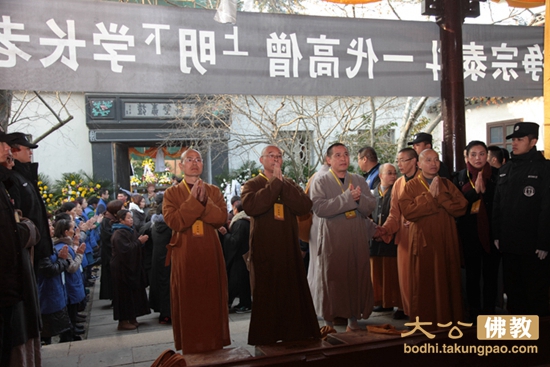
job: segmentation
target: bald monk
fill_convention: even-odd
[[[417,166],[418,160],[418,156],[415,150],[411,148],[405,148],[398,152],[397,160],[397,164],[402,176],[398,178],[393,187],[392,191],[390,212],[388,217],[382,227],[382,232],[386,232],[382,237],[384,242],[389,243],[395,233],[394,243],[397,245],[397,262],[399,282],[401,297],[404,313],[410,315],[410,282],[411,276],[409,270],[409,230],[410,222],[405,219],[402,214],[399,205],[399,199],[407,182],[414,178],[418,170]]]
[[[409,230],[409,252],[411,281],[410,319],[415,320],[417,316],[420,322],[432,322],[432,326],[425,326],[425,330],[436,329],[438,323],[445,324],[452,322],[454,326],[462,317],[459,242],[454,218],[465,215],[468,202],[459,190],[447,179],[438,176],[440,165],[438,152],[427,148],[419,156],[420,173],[406,184],[402,194],[399,199],[399,205],[405,219],[411,222]]]

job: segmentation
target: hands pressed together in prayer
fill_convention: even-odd
[[[283,179],[282,170],[281,168],[282,162],[278,161],[280,162],[274,162],[273,171],[273,177],[277,178],[282,181]]]
[[[432,181],[429,187],[429,191],[434,198],[436,198],[439,194],[439,178],[437,175]]]
[[[477,177],[475,184],[475,189],[476,193],[485,193],[486,187],[485,188],[485,183],[482,176],[481,172],[480,172]]]
[[[354,187],[353,184],[350,184],[349,189],[352,195],[353,200],[357,202],[360,200],[361,194],[361,190],[360,186]]]
[[[203,185],[203,181],[200,179],[196,181],[191,190],[191,195],[204,205],[206,203],[207,199],[207,195],[205,186]]]

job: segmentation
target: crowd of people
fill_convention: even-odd
[[[111,202],[108,189],[100,189],[97,196],[64,203],[53,215],[47,213],[37,187],[37,164],[32,162],[32,145],[22,133],[0,134],[0,198],[5,226],[1,260],[2,277],[2,365],[40,365],[40,345],[58,334],[60,342],[80,340],[88,287],[94,285],[96,268],[101,264],[100,299],[110,300],[119,332],[139,328],[138,317],[158,311],[160,324],[172,324],[176,349],[189,354],[220,349],[230,344],[228,313],[251,313],[248,343],[253,345],[321,338],[326,333],[335,332],[333,325],[346,319],[348,332],[361,330],[359,320],[368,318],[372,312],[395,310],[393,318],[429,322],[428,330],[459,321],[475,323],[477,316],[505,312],[499,277],[501,263],[507,313],[549,315],[549,266],[550,165],[536,148],[539,127],[536,123],[517,122],[511,135],[513,153],[477,140],[469,142],[464,153],[466,168],[452,175],[432,146],[432,135],[419,132],[397,155],[396,165],[380,162],[372,146],[358,150],[357,161],[365,176],[350,173],[350,153],[344,144],[334,143],[327,150],[322,168],[311,178],[305,191],[282,172],[283,152],[270,144],[261,153],[262,173],[242,185],[242,192],[227,204],[218,187],[202,182],[203,159],[196,149],[185,150],[179,164],[184,176],[164,193],[156,193],[152,184],[142,196],[121,190]],[[319,330],[318,318],[324,319],[325,327]]]
[[[118,330],[132,330],[138,327],[137,317],[150,313],[152,309],[159,314],[159,323],[171,324],[170,297],[170,267],[165,267],[166,248],[171,236],[171,231],[163,220],[162,209],[163,194],[155,192],[155,187],[150,185],[144,195],[122,193],[121,200],[109,200],[109,190],[100,189],[97,196],[66,201],[53,213],[48,213],[38,188],[38,163],[32,163],[32,151],[39,146],[30,142],[24,133],[6,134],[0,131],[0,198],[3,218],[1,265],[2,274],[0,332],[0,366],[41,366],[40,346],[52,343],[52,337],[58,336],[59,342],[79,341],[85,332],[83,324],[88,316],[84,312],[89,296],[89,288],[95,284],[96,274],[101,264],[101,279],[100,298],[112,300],[113,318],[119,321]],[[150,298],[145,292],[150,285]]]

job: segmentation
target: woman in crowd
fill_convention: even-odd
[[[130,211],[124,209],[117,212],[118,223],[114,223],[112,227],[113,233],[111,240],[112,248],[111,270],[113,283],[113,302],[114,320],[119,320],[118,330],[135,330],[139,325],[136,318],[150,313],[146,292],[147,282],[145,272],[142,265],[142,255],[141,248],[148,238],[147,234],[138,237],[133,227],[133,217]]]
[[[468,210],[466,214],[458,219],[458,231],[462,245],[466,275],[466,288],[469,317],[469,321],[474,322],[480,314],[494,314],[497,296],[498,272],[500,257],[499,250],[494,246],[491,228],[491,217],[495,187],[499,172],[487,163],[488,151],[486,144],[480,141],[471,141],[466,148],[467,168],[459,172],[455,177],[455,184],[461,190],[468,202]],[[481,279],[483,286],[481,290]]]
[[[83,281],[82,273],[80,269],[82,263],[83,255],[87,246],[83,243],[79,245],[79,237],[75,236],[75,222],[64,219],[60,219],[55,223],[54,232],[54,249],[59,252],[67,245],[69,256],[69,265],[66,269],[65,274],[65,288],[67,296],[67,308],[73,329],[73,333],[77,335],[84,333],[84,328],[77,324],[77,320],[78,306],[86,297]]]
[[[119,200],[113,200],[107,204],[107,209],[104,215],[100,230],[101,248],[101,267],[100,290],[99,298],[111,300],[113,299],[112,292],[112,285],[110,265],[112,254],[111,240],[112,232],[112,226],[114,222],[117,222],[116,214],[123,206],[123,202]]]
[[[165,224],[162,212],[162,208],[163,194],[158,194],[156,200],[157,204],[157,214],[153,214],[151,218],[152,226],[151,230],[153,243],[152,266],[151,275],[150,296],[150,305],[153,310],[160,313],[159,318],[159,323],[164,324],[171,324],[170,295],[170,274],[171,270],[170,266],[165,266],[167,251],[167,247],[172,235],[172,230]]]
[[[145,199],[142,195],[136,194],[132,196],[131,202],[129,205],[129,209],[133,215],[134,227],[137,233],[141,228],[145,223],[146,216],[144,211],[145,205]]]
[[[64,246],[58,251],[53,248],[53,254],[49,257],[44,258],[39,261],[37,279],[42,321],[41,340],[46,344],[51,344],[51,339],[53,336],[60,335],[60,342],[67,342],[75,340],[80,340],[80,336],[73,336],[71,329],[71,323],[67,309],[67,297],[63,281],[62,273],[69,267],[69,259],[68,246]],[[53,239],[54,236],[54,228],[51,220],[48,220],[50,228],[50,234]]]

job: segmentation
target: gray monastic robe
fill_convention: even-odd
[[[373,293],[370,275],[369,240],[372,236],[374,228],[371,221],[367,218],[377,204],[363,177],[355,174],[347,174],[342,186],[330,171],[314,181],[310,193],[313,204],[313,213],[320,218],[318,236],[318,274],[314,302],[317,314],[321,316],[327,321],[331,321],[336,317],[345,317],[368,318],[373,308]],[[349,189],[350,182],[355,187],[360,186],[362,194],[358,204],[353,199]],[[347,219],[345,213],[349,211],[355,211],[355,218]]]

